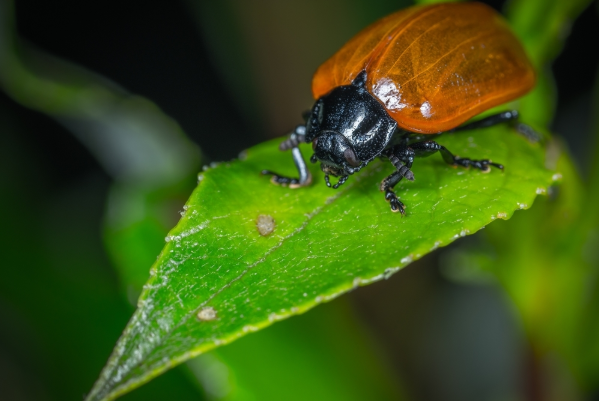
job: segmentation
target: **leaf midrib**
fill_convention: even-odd
[[[323,201],[323,205],[318,206],[310,212],[305,214],[306,220],[296,229],[286,236],[281,239],[278,244],[273,246],[259,259],[245,268],[243,272],[236,277],[230,280],[191,311],[185,314],[178,324],[174,325],[139,361],[130,367],[129,372],[140,366],[143,362],[145,358],[162,345],[170,336],[174,332],[179,328],[184,325],[202,308],[228,288],[235,282],[239,281],[252,269],[262,263],[275,251],[284,245],[287,241],[303,231],[308,225],[312,219],[327,209],[332,205],[344,194],[350,190],[363,179],[369,175],[365,170],[364,173],[356,177],[350,182],[345,184],[335,195],[328,197]],[[116,396],[125,392],[127,388],[139,382],[148,377],[154,377],[169,368],[161,362],[158,362],[148,367],[148,374],[144,374],[137,378],[131,378],[125,381],[120,385],[114,388],[112,393]],[[182,354],[183,360],[196,356],[203,352],[195,353],[191,351]],[[375,169],[381,162],[376,162],[371,164],[370,170]],[[122,355],[126,354],[129,349],[125,349],[119,356],[119,360]],[[139,299],[143,298],[145,292],[149,290],[144,289]],[[137,309],[136,314],[141,313],[141,309]],[[175,357],[171,359],[175,361],[180,358]]]

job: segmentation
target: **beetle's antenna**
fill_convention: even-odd
[[[325,182],[327,186],[327,187],[331,187],[331,185],[330,181],[329,176],[328,174],[325,174]]]
[[[338,181],[333,187],[333,189],[337,189],[338,188],[346,182],[349,176],[342,176]]]

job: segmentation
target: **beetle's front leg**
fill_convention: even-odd
[[[403,177],[399,171],[396,171],[381,181],[380,190],[385,193],[385,200],[390,203],[391,210],[394,212],[399,212],[403,215],[405,215],[405,206],[399,199],[393,190],[393,188]]]
[[[297,188],[311,184],[312,179],[311,175],[303,158],[301,151],[298,147],[300,143],[305,143],[305,125],[299,125],[289,137],[289,138],[280,144],[279,149],[283,151],[291,149],[293,159],[299,174],[299,178],[294,178],[282,176],[274,172],[267,170],[260,172],[264,175],[272,175],[271,182],[277,185],[289,186],[291,188]]]
[[[386,155],[397,170],[383,180],[380,185],[380,190],[385,193],[385,200],[389,202],[392,212],[401,212],[401,215],[405,215],[405,206],[399,199],[393,190],[394,186],[398,184],[404,177],[410,181],[414,181],[414,175],[410,169],[413,163],[414,157],[414,153],[411,148],[403,146],[398,146],[389,150]]]

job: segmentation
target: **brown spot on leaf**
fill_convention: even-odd
[[[202,309],[197,313],[197,318],[201,321],[208,321],[215,320],[217,316],[216,317],[216,312],[213,307],[206,307]]]
[[[259,215],[256,222],[256,226],[258,231],[262,236],[266,236],[270,234],[274,231],[275,227],[275,221],[273,217],[269,215]]]

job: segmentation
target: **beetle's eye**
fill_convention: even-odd
[[[317,142],[318,142],[318,138],[315,138],[312,143],[312,146],[313,150],[316,150]]]
[[[345,149],[344,153],[344,157],[348,164],[353,167],[359,167],[361,163],[357,158],[353,150],[349,147]]]

